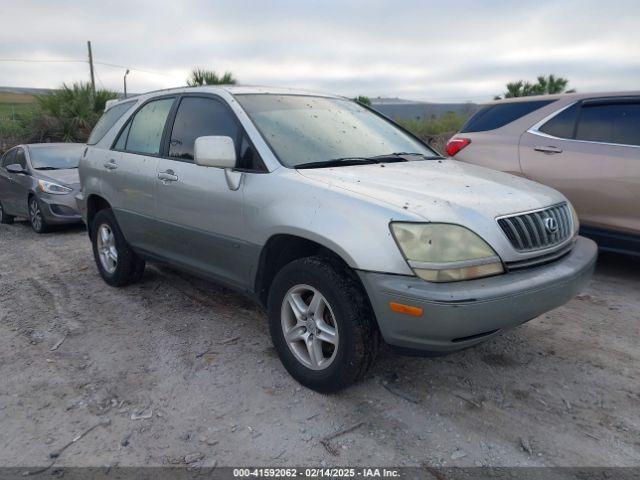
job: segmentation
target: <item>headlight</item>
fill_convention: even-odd
[[[50,194],[66,194],[71,193],[72,189],[68,187],[54,183],[43,180],[38,180],[38,189],[42,192]]]
[[[502,262],[493,249],[475,233],[462,226],[450,224],[391,223],[391,229],[395,239],[410,266],[418,277],[433,282],[447,282],[465,280],[499,274],[504,272]]]
[[[577,213],[575,209],[571,203],[569,203],[573,224],[574,229],[573,233],[575,236],[578,232],[580,227],[579,220]]]

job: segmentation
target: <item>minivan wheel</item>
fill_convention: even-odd
[[[268,308],[270,331],[274,345],[285,368],[300,383],[314,390],[325,393],[336,392],[361,379],[373,363],[380,344],[379,335],[372,312],[364,292],[350,271],[330,259],[318,256],[295,260],[284,267],[277,273],[269,291]]]
[[[124,286],[138,281],[144,273],[145,262],[137,256],[126,241],[119,227],[111,209],[103,209],[96,214],[91,226],[91,237],[95,261],[100,274],[106,283],[115,287]]]
[[[49,230],[49,226],[46,221],[42,213],[42,209],[40,208],[40,204],[35,196],[29,197],[28,206],[29,221],[32,227],[35,232],[40,234],[45,233]]]
[[[14,221],[15,216],[9,215],[7,214],[4,209],[1,202],[0,203],[0,224],[12,224]]]

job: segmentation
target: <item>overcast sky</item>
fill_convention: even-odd
[[[640,2],[636,0],[434,1],[385,1],[243,0],[65,1],[0,0],[0,59],[45,60],[86,60],[86,40],[92,40],[95,61],[130,67],[129,90],[136,92],[183,85],[191,67],[200,66],[220,71],[232,71],[241,83],[301,87],[352,96],[357,94],[437,101],[484,101],[503,91],[506,81],[535,78],[539,74],[555,73],[570,78],[570,86],[582,91],[640,89]],[[87,63],[0,62],[0,86],[47,87],[89,79]],[[124,68],[96,64],[97,86],[121,90]]]

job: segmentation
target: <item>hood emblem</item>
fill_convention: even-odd
[[[554,218],[550,217],[546,217],[544,220],[544,224],[545,228],[548,233],[553,234],[557,232],[558,230],[558,223]]]

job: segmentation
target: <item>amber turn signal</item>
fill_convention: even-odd
[[[424,311],[423,308],[398,303],[394,302],[390,302],[389,305],[392,311],[403,314],[416,317],[422,316]]]

